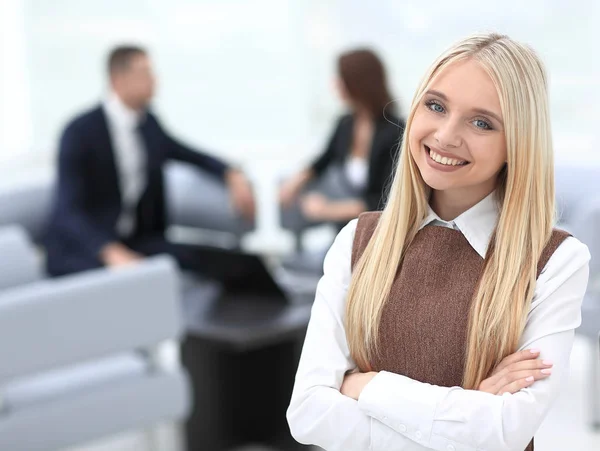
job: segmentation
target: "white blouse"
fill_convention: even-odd
[[[367,159],[358,157],[351,157],[346,160],[344,168],[345,168],[346,177],[354,189],[360,190],[364,190],[366,188],[368,181],[368,170],[369,168]]]
[[[454,387],[442,387],[416,381],[402,375],[381,371],[367,384],[357,402],[339,392],[346,371],[356,367],[350,356],[344,328],[346,294],[351,277],[351,253],[357,220],[353,220],[340,232],[325,259],[323,277],[319,282],[287,417],[293,436],[301,443],[318,445],[328,451],[395,451],[413,451],[431,449],[443,451],[523,450],[534,435],[566,380],[575,330],[581,322],[580,306],[587,286],[589,254],[588,248],[575,238],[569,237],[557,248],[539,277],[519,349],[540,348],[542,358],[554,362],[552,376],[514,394],[497,395]],[[451,222],[442,221],[432,210],[422,226],[431,224],[455,228],[463,233],[475,251],[484,257],[498,214],[494,199],[491,195]]]

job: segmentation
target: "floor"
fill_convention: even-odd
[[[588,370],[592,353],[591,342],[577,337],[572,355],[571,374],[570,382],[550,413],[536,436],[536,451],[589,451],[600,450],[600,431],[594,432],[589,429],[584,421],[587,419],[586,388],[589,384]],[[172,426],[161,426],[156,433],[157,446],[153,448],[149,447],[144,434],[138,433],[125,434],[116,438],[82,447],[72,448],[63,451],[181,451],[178,433]],[[271,451],[260,447],[248,447],[238,451]],[[599,358],[596,352],[594,358]]]

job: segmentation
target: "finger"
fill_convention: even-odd
[[[526,349],[528,350],[519,351],[508,356],[504,358],[496,368],[495,371],[501,370],[507,366],[514,363],[525,360],[529,360],[538,358],[541,350],[535,349]]]
[[[514,394],[524,388],[531,386],[535,381],[542,380],[547,378],[552,374],[552,370],[547,368],[542,370],[536,370],[532,373],[528,374],[528,371],[519,372],[519,374],[513,374],[512,381],[499,389],[497,394],[501,395],[504,393],[510,393]]]
[[[507,373],[503,378],[501,378],[496,387],[498,390],[515,382],[515,381],[522,380],[532,377],[536,380],[540,380],[549,377],[552,373],[552,369],[546,368],[548,369],[525,370]]]
[[[497,380],[502,377],[509,372],[513,372],[525,370],[531,370],[549,368],[553,367],[553,363],[548,360],[537,359],[533,360],[529,360],[517,362],[510,365],[498,371],[496,371],[490,376],[493,380]]]
[[[510,365],[503,369],[501,372],[512,372],[526,370],[531,370],[549,368],[553,367],[553,363],[549,360],[536,359],[534,360],[529,360],[517,362]]]
[[[502,395],[505,393],[509,393],[513,394],[519,391],[532,385],[535,381],[534,377],[531,376],[524,379],[520,379],[509,384],[503,387],[498,391],[497,395]]]
[[[547,360],[536,359],[517,362],[495,373],[486,380],[486,387],[492,387],[492,390],[499,388],[498,389],[519,378],[524,378],[528,376],[537,374],[536,371],[551,369],[553,365],[551,361]],[[551,374],[551,370],[550,372],[541,374]]]

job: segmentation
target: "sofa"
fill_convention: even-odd
[[[122,432],[144,430],[151,443],[157,437],[152,433],[159,424],[182,422],[190,410],[190,381],[173,351],[184,329],[181,315],[178,271],[174,261],[166,255],[149,259],[140,264],[117,270],[93,270],[84,274],[44,280],[36,264],[34,244],[25,240],[27,234],[13,230],[0,230],[0,246],[10,245],[33,258],[24,258],[20,268],[26,276],[14,279],[15,285],[4,283],[0,292],[0,396],[0,449],[15,451],[44,451],[61,449],[112,436]],[[5,268],[7,260],[13,261],[14,255],[0,253],[0,265]]]

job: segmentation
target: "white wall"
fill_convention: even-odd
[[[0,165],[10,165],[23,158],[24,154],[30,149],[32,136],[31,123],[31,113],[29,97],[29,90],[30,86],[28,76],[26,54],[26,42],[24,18],[24,3],[19,0],[5,0],[0,3]]]
[[[123,1],[111,0],[91,3],[74,0],[55,1],[26,1],[27,58],[32,76],[30,87],[33,107],[31,117],[35,130],[32,146],[34,152],[53,151],[61,127],[74,113],[97,102],[105,90],[104,65],[107,51],[114,44],[125,41],[140,43],[148,47],[154,59],[159,77],[159,90],[155,106],[166,125],[187,141],[215,150],[242,163],[269,155],[280,155],[286,145],[304,140],[309,133],[309,87],[304,78],[308,66],[303,60],[302,23],[297,19],[303,12],[292,1],[270,0],[238,1]]]
[[[592,154],[596,123],[600,117],[596,109],[600,79],[600,65],[594,48],[599,39],[600,6],[593,0],[579,1],[576,6],[562,0],[485,2],[466,0],[452,2],[447,0],[412,1],[382,0],[368,4],[361,0],[173,0],[104,0],[100,2],[83,2],[76,0],[8,0],[1,2],[2,32],[1,75],[2,85],[2,160],[50,161],[61,126],[77,112],[97,102],[105,90],[104,63],[108,49],[117,42],[130,41],[146,45],[153,54],[161,86],[154,105],[169,128],[187,141],[216,151],[245,165],[269,161],[291,168],[317,151],[339,107],[331,89],[335,56],[341,50],[354,45],[371,45],[382,53],[388,65],[394,91],[406,109],[418,81],[432,59],[451,42],[471,32],[495,29],[530,43],[545,59],[551,78],[551,101],[557,153],[571,157],[574,151]]]
[[[405,112],[419,79],[435,56],[452,42],[474,31],[496,30],[530,43],[542,56],[548,67],[556,152],[559,161],[599,160],[597,124],[600,118],[596,105],[600,100],[600,60],[595,49],[599,39],[600,1],[582,0],[574,4],[560,0],[508,0],[496,2],[432,0],[424,1],[380,0],[368,3],[358,0],[110,0],[83,2],[76,0],[4,0],[0,2],[0,172],[10,175],[32,166],[50,168],[60,131],[69,117],[97,103],[106,90],[105,59],[111,46],[124,41],[143,44],[152,52],[160,82],[155,108],[168,128],[191,144],[211,150],[257,173],[287,171],[310,159],[320,148],[340,107],[331,87],[335,58],[340,51],[356,45],[369,45],[381,53],[388,66],[390,82]]]

